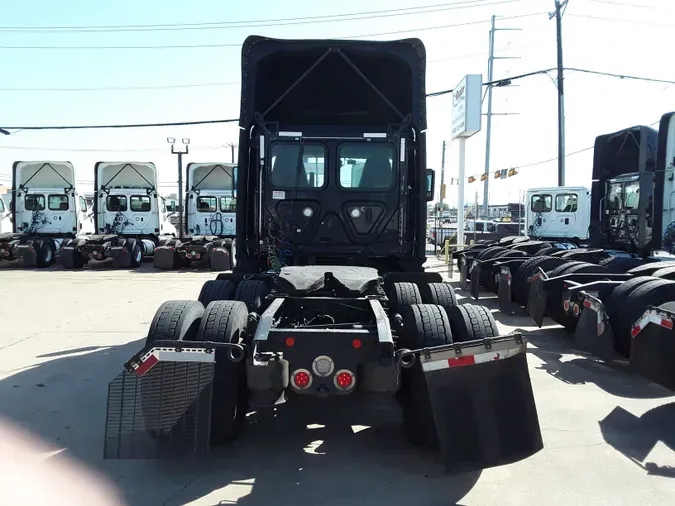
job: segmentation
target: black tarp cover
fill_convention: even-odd
[[[392,41],[322,40],[281,40],[249,35],[242,46],[242,82],[240,126],[246,130],[254,123],[257,112],[267,122],[277,122],[281,125],[383,125],[400,122],[409,115],[413,126],[420,130],[426,129],[425,82],[426,52],[423,44],[418,38]],[[275,105],[276,101],[298,80],[298,84]],[[379,95],[373,86],[386,98]]]

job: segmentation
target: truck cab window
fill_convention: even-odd
[[[639,204],[639,181],[635,181],[626,184],[625,189],[625,193],[624,206],[626,210],[630,210],[637,209]]]
[[[4,203],[0,198],[0,213],[4,213],[5,211],[5,207]]]
[[[130,208],[132,212],[151,212],[151,204],[149,196],[132,196],[130,199]]]
[[[48,196],[48,209],[54,211],[67,211],[69,208],[69,204],[67,195],[52,194]]]
[[[86,212],[88,210],[86,201],[83,197],[79,197],[79,203],[80,209],[82,212]]]
[[[217,201],[216,197],[199,197],[197,200],[197,208],[198,212],[205,212],[212,213],[217,211]]]
[[[122,212],[127,211],[127,200],[126,196],[109,195],[106,200],[106,207],[108,211],[115,212]]]
[[[236,210],[236,199],[235,199],[231,197],[221,197],[220,200],[220,208],[221,212],[235,212]]]
[[[304,143],[302,161],[299,165],[298,160],[301,144],[283,144],[279,143],[271,145],[269,170],[271,185],[279,188],[297,188],[302,189],[321,188],[325,181],[325,166],[326,150],[324,145]]]
[[[552,196],[549,194],[540,194],[538,195],[533,195],[531,199],[531,211],[537,213],[550,212],[552,209]]]
[[[28,194],[25,196],[24,203],[25,209],[28,211],[40,211],[45,210],[45,199],[44,195],[34,194]]]
[[[340,185],[344,188],[370,190],[380,190],[392,188],[394,181],[394,147],[388,144],[342,143],[339,148],[339,177]]]
[[[577,194],[570,193],[568,194],[562,194],[556,195],[555,202],[555,206],[556,212],[576,212],[578,208],[578,198]]]

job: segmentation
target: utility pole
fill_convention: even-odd
[[[493,84],[488,84],[486,89],[488,103],[487,108],[485,166],[484,172],[486,176],[484,182],[483,211],[486,216],[489,216],[489,195],[488,190],[489,184],[490,162],[491,122],[493,114],[492,109],[492,96]],[[491,19],[491,28],[489,34],[489,54],[488,63],[487,82],[491,83],[494,79],[493,75],[494,59],[516,59],[519,57],[495,57],[495,35],[496,31],[517,30],[522,30],[519,28],[495,28],[496,16],[493,15]],[[510,81],[505,81],[505,84],[510,84]]]
[[[443,139],[442,148],[441,174],[440,198],[439,201],[440,207],[441,219],[443,216],[444,189],[445,187],[445,163],[446,145],[446,141]]]
[[[562,9],[567,6],[568,0],[555,0],[555,12],[549,14],[549,20],[556,18],[557,44],[557,79],[558,101],[558,186],[564,186],[565,182],[565,128],[564,105],[563,71],[562,34]]]
[[[183,138],[182,143],[184,146],[184,151],[175,148],[176,139],[171,137],[166,140],[171,146],[171,153],[178,155],[178,203],[179,225],[179,239],[183,239],[184,234],[183,213],[183,181],[182,158],[182,154],[189,154],[189,146],[190,138]]]
[[[235,163],[235,149],[237,146],[237,144],[230,142],[225,145],[225,147],[229,147],[231,150],[231,163]]]

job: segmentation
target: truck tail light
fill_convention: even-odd
[[[354,387],[355,383],[355,377],[354,373],[348,370],[344,369],[337,372],[334,377],[334,383],[337,388],[344,391],[349,390]]]
[[[294,371],[292,375],[292,383],[295,388],[299,390],[304,390],[310,387],[312,383],[312,376],[309,370],[303,369],[299,369]]]

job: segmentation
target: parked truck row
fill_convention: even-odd
[[[186,231],[181,232],[173,224],[171,218],[177,211],[167,209],[166,199],[159,194],[157,172],[155,164],[139,162],[98,162],[95,166],[94,193],[88,206],[84,194],[76,188],[76,172],[71,162],[45,161],[14,162],[12,173],[12,190],[8,200],[0,202],[0,260],[21,261],[27,267],[49,267],[59,257],[62,265],[69,269],[80,269],[91,263],[111,259],[112,266],[137,268],[145,258],[154,258],[155,267],[176,269],[198,261],[218,271],[232,268],[235,248],[236,167],[232,164],[191,164],[187,165],[185,223]]]
[[[640,374],[675,390],[675,349],[671,347],[673,321],[672,304],[675,300],[675,211],[673,205],[675,166],[675,112],[662,115],[658,131],[646,126],[637,126],[597,137],[594,148],[592,189],[577,187],[539,188],[528,191],[526,226],[530,236],[505,238],[500,241],[475,244],[459,255],[461,282],[477,298],[481,289],[498,293],[500,309],[507,313],[525,310],[540,327],[546,315],[572,333],[579,346],[605,360],[628,359]],[[646,333],[641,331],[651,322],[656,329]]]

